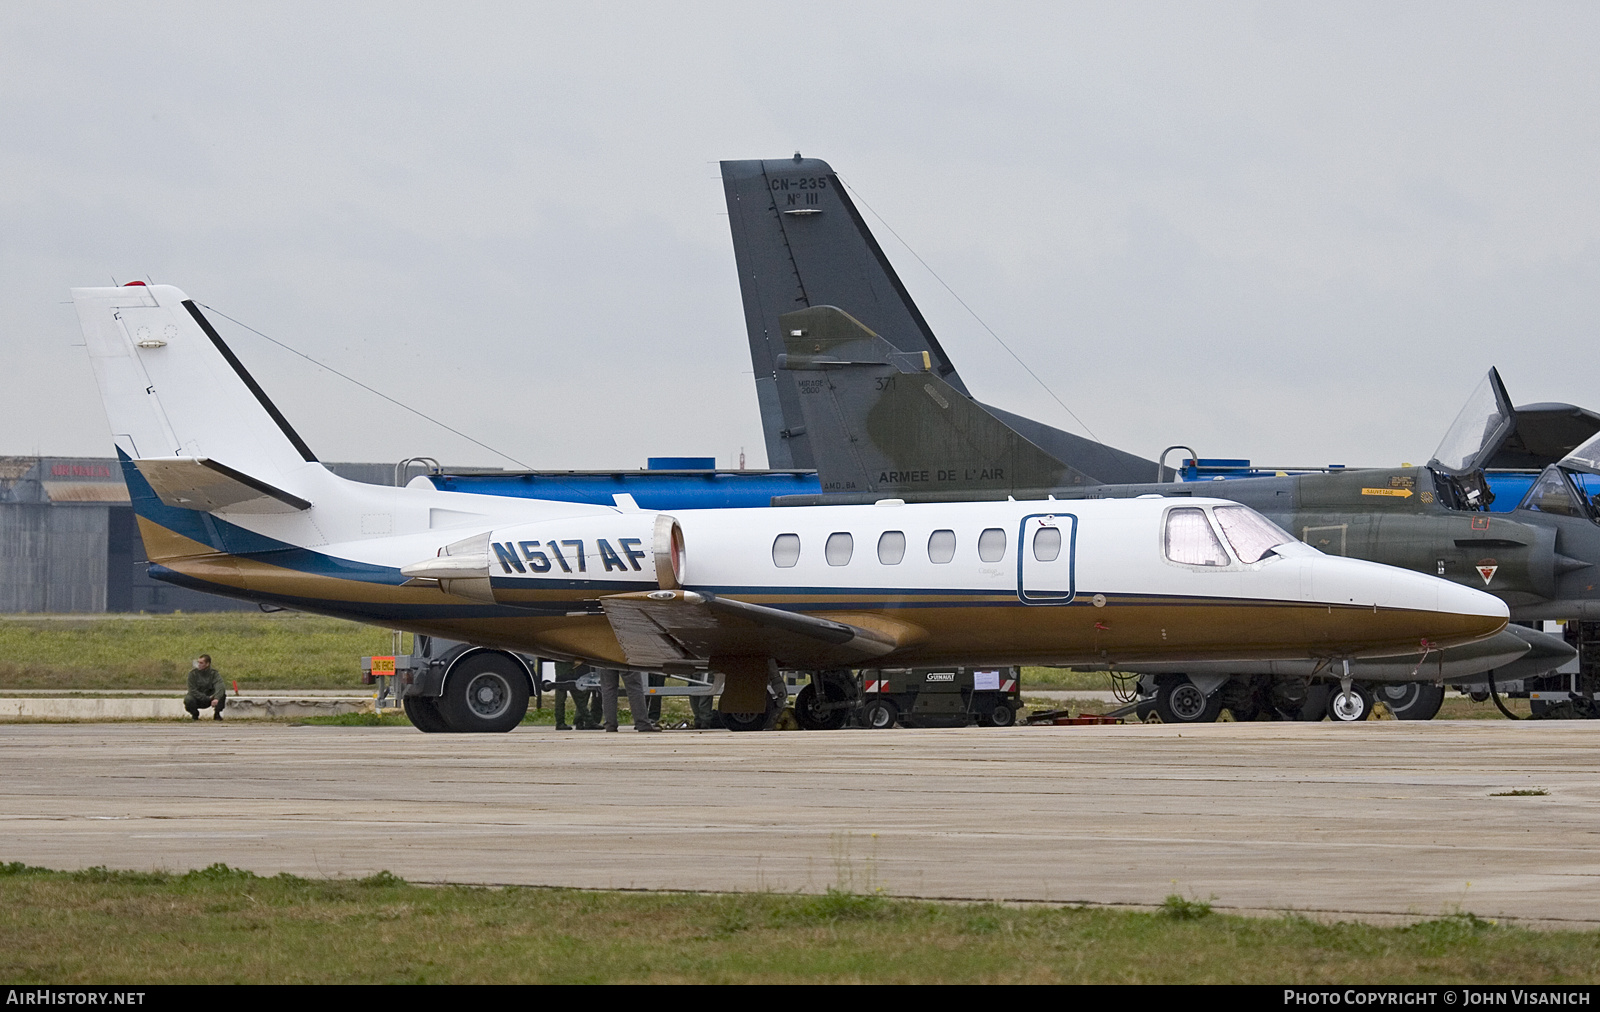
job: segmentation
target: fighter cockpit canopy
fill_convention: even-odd
[[[1515,412],[1496,369],[1492,369],[1475,390],[1447,432],[1429,466],[1452,476],[1462,476],[1483,468],[1515,430]]]
[[[1571,470],[1600,475],[1600,436],[1597,436],[1572,451],[1559,462],[1559,466]]]
[[[1545,468],[1520,504],[1518,508],[1553,514],[1600,521],[1600,468],[1600,435],[1572,451],[1557,463]]]

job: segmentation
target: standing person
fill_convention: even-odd
[[[577,730],[595,729],[599,726],[598,701],[594,697],[598,694],[578,687],[579,680],[594,670],[589,665],[555,661],[555,691],[554,714],[557,730],[570,730],[575,729],[565,723],[565,716],[567,697],[571,695],[574,706],[574,724]]]
[[[605,729],[608,732],[616,732],[618,728],[617,696],[619,676],[628,698],[635,731],[652,732],[661,731],[660,727],[649,721],[641,676],[637,671],[620,671],[602,667],[599,671],[601,686],[600,691]]]
[[[693,718],[692,725],[694,729],[708,729],[712,727],[713,702],[711,694],[693,695],[688,697]],[[708,672],[706,675],[707,681],[711,681],[712,676]]]
[[[212,707],[214,720],[223,720],[222,713],[226,706],[226,690],[219,672],[211,666],[211,656],[203,653],[194,662],[187,680],[187,689],[183,704],[193,720],[198,720],[200,708]]]
[[[647,716],[651,722],[659,725],[661,720],[662,697],[658,694],[648,696],[647,702]],[[666,683],[666,675],[653,672],[646,675],[649,687],[664,687]]]

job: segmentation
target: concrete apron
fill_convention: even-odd
[[[73,697],[34,697],[30,698],[0,698],[0,720],[80,720],[189,719],[181,698]],[[303,698],[240,695],[228,698],[223,720],[322,716],[373,711],[372,697]],[[201,710],[202,719],[210,719],[209,708]]]

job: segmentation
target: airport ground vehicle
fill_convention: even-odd
[[[866,669],[860,675],[862,702],[856,719],[862,726],[877,729],[892,728],[897,722],[906,727],[953,727],[976,723],[983,726],[1004,727],[1013,725],[1022,706],[1019,670],[1011,666],[1005,669],[956,667],[943,669]]]
[[[1011,726],[1022,706],[1019,673],[1016,668],[994,669],[957,668],[936,670],[900,669],[818,673],[786,672],[783,701],[773,692],[772,706],[760,721],[718,721],[731,730],[762,730],[792,696],[797,723],[806,730],[838,729],[852,722],[871,728],[958,726],[975,722],[984,726]],[[552,662],[513,651],[499,651],[459,641],[417,635],[410,653],[361,657],[362,684],[378,685],[377,706],[402,707],[415,726],[428,733],[454,730],[449,715],[463,705],[496,708],[519,691],[505,682],[525,679],[537,707],[540,694],[553,686]],[[683,674],[675,684],[645,686],[646,698],[713,695],[717,687],[710,681]],[[598,679],[585,675],[592,683],[580,688],[598,689]]]

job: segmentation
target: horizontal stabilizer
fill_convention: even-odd
[[[786,352],[779,359],[781,372],[804,377],[796,387],[824,494],[872,493],[891,497],[930,491],[960,492],[984,489],[1004,493],[1019,489],[1099,485],[1101,481],[1054,458],[928,369],[928,355],[902,352],[849,313],[833,306],[815,306],[781,315]]]
[[[276,487],[205,457],[139,458],[134,463],[161,501],[168,506],[206,512],[224,511],[243,514],[269,514],[292,513],[309,509],[312,503]]]
[[[702,664],[714,656],[767,656],[782,664],[806,667],[844,665],[883,656],[918,638],[921,631],[907,626],[900,637],[892,631],[873,629],[696,592],[659,590],[608,596],[600,601],[630,665],[647,668],[680,668]]]

